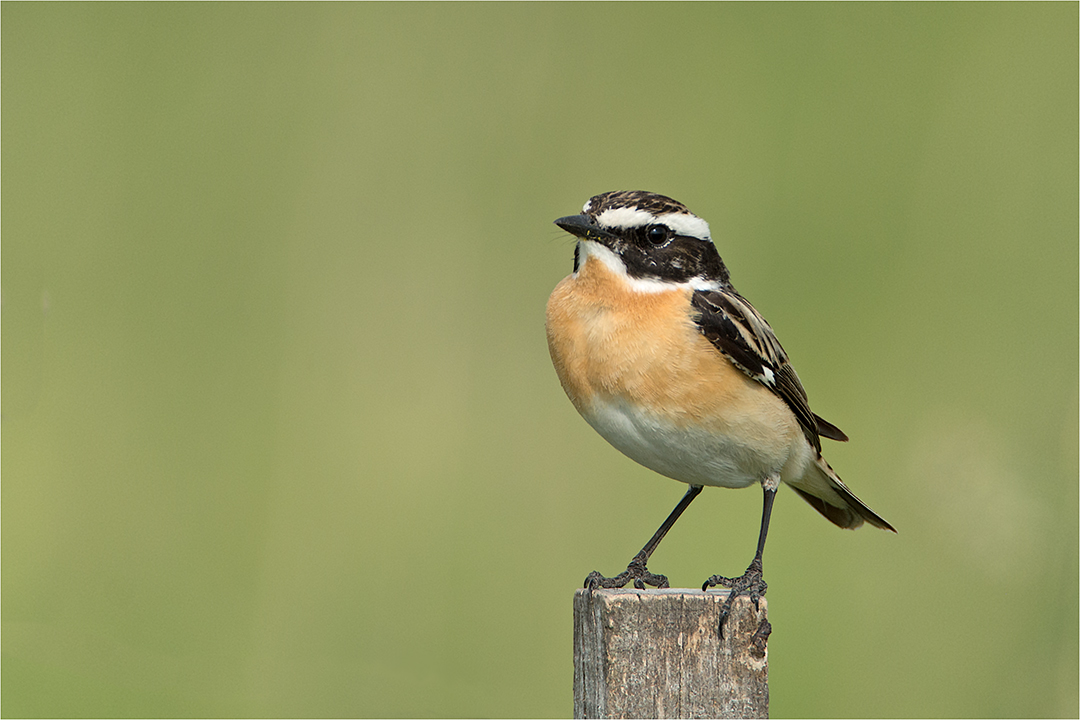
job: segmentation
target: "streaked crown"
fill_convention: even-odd
[[[694,237],[706,241],[711,241],[710,230],[707,222],[694,214],[683,204],[667,196],[643,191],[615,191],[594,196],[583,207],[583,214],[593,218],[599,226],[610,229],[629,229],[661,223],[683,237]]]

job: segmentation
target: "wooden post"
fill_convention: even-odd
[[[574,599],[574,718],[768,718],[767,641],[770,630],[765,599],[760,600],[758,610],[748,598],[736,597],[721,640],[718,634],[719,610],[728,595],[724,592],[683,589],[644,590],[620,589],[612,590],[577,590]]]

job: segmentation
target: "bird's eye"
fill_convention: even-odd
[[[646,236],[650,243],[658,246],[663,244],[670,238],[670,231],[665,225],[651,225],[646,231]]]

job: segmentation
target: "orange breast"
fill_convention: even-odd
[[[565,278],[554,290],[547,305],[547,334],[550,353],[562,386],[576,407],[588,420],[594,401],[622,400],[647,409],[675,425],[692,424],[726,434],[748,435],[746,441],[788,447],[798,433],[797,421],[782,400],[731,364],[697,329],[690,313],[691,288],[681,287],[657,293],[634,291],[622,276],[592,258],[583,265],[577,275]]]

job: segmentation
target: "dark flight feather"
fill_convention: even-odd
[[[769,389],[785,402],[795,415],[809,443],[820,453],[820,436],[845,442],[848,438],[839,428],[822,419],[810,410],[806,393],[784,350],[769,325],[750,303],[732,289],[695,291],[691,302],[697,313],[695,320],[702,334],[722,353],[746,374]]]

